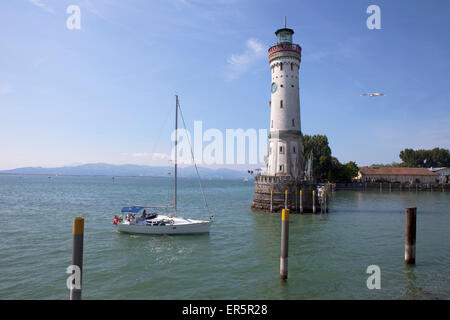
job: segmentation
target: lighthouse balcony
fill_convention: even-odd
[[[296,52],[300,54],[301,52],[301,48],[298,44],[282,43],[281,44],[277,44],[269,48],[268,53],[269,51],[269,55],[280,51],[292,51]]]

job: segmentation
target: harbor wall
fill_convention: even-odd
[[[291,213],[300,213],[300,190],[302,190],[302,203],[303,213],[313,213],[313,190],[317,190],[317,185],[308,181],[297,179],[287,176],[269,176],[261,175],[255,177],[254,190],[254,198],[251,207],[252,210],[262,212],[280,212],[285,208],[289,209]],[[316,191],[314,196],[315,200],[316,212],[320,212],[320,205],[317,193]],[[286,190],[288,191],[287,196],[287,207],[286,204]]]

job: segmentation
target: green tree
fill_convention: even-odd
[[[306,135],[303,136],[304,153],[306,160],[309,156],[310,152],[312,152],[313,164],[313,176],[320,180],[327,179],[329,172],[331,168],[331,150],[329,146],[328,139],[326,135],[314,135],[312,136]]]
[[[373,164],[370,166],[375,167],[407,167],[402,163],[393,162],[390,164]]]
[[[353,178],[357,176],[358,174],[359,169],[356,163],[352,161],[349,162],[345,164],[341,164],[338,160],[337,158],[333,157],[332,158],[331,164],[332,162],[331,169],[328,175],[328,180],[331,182],[336,182],[340,181],[351,182]]]
[[[416,150],[406,148],[400,152],[399,157],[403,161],[402,166],[411,167],[422,167],[426,168],[435,167],[450,167],[450,153],[448,149],[439,148],[435,148],[431,150],[426,150],[422,149]]]
[[[343,178],[348,181],[351,180],[358,175],[359,169],[356,163],[357,162],[351,161],[343,165],[344,169],[344,176]]]
[[[308,159],[310,152],[312,152],[313,164],[313,176],[319,180],[327,180],[331,182],[342,181],[350,181],[357,176],[359,170],[357,165],[355,162],[351,161],[344,164],[341,164],[337,158],[332,156],[331,149],[329,145],[327,136],[323,135],[304,135],[303,139],[305,159]]]

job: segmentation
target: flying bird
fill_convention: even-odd
[[[383,93],[362,93],[364,94],[360,94],[360,96],[365,96],[374,97],[381,96],[385,96],[385,94]]]

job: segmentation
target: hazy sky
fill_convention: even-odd
[[[334,1],[156,0],[125,1],[103,0],[2,0],[0,7],[0,170],[28,166],[54,166],[93,162],[151,164],[166,164],[171,145],[170,136],[173,125],[174,94],[178,92],[188,128],[192,129],[194,120],[203,120],[203,129],[251,128],[260,129],[269,127],[270,72],[266,50],[275,42],[274,31],[283,26],[283,17],[287,15],[287,26],[295,30],[294,41],[303,47],[299,82],[303,134],[327,134],[334,155],[342,162],[353,160],[359,165],[397,161],[400,150],[407,148],[450,147],[450,1],[368,1],[356,0]],[[366,9],[371,3],[381,7],[381,30],[368,30]],[[67,7],[73,4],[81,8],[81,30],[70,30],[66,27]],[[359,96],[365,92],[384,92],[387,96],[374,98]]]

